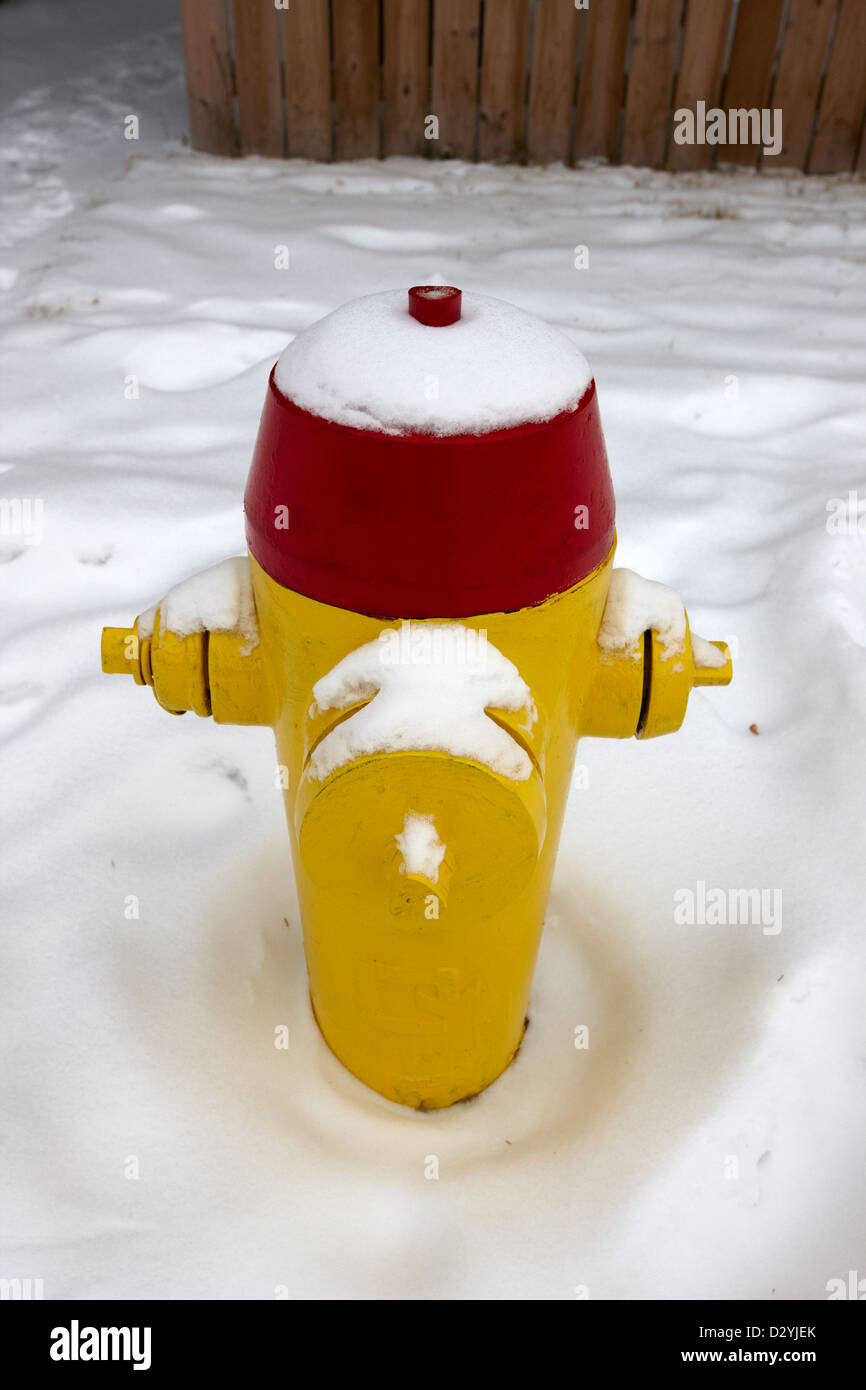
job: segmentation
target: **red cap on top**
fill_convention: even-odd
[[[247,538],[251,554],[276,582],[323,603],[382,618],[455,618],[527,607],[572,587],[604,561],[614,540],[614,500],[593,381],[576,406],[545,421],[477,434],[448,435],[387,433],[345,425],[301,409],[277,388],[272,371],[246,492]],[[446,326],[461,318],[461,291],[446,286],[418,286],[409,291],[409,313],[430,326]]]
[[[452,286],[424,285],[411,287],[408,292],[409,302],[409,312],[416,320],[428,326],[447,326],[460,319],[462,310],[462,291]]]

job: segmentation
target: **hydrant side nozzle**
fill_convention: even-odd
[[[149,641],[140,639],[136,625],[132,629],[109,627],[103,627],[101,641],[101,662],[103,672],[107,674],[130,674],[138,685],[149,684]],[[147,654],[143,650],[144,646],[148,648]]]
[[[721,666],[694,667],[692,682],[693,687],[727,686],[731,683],[733,674],[731,653],[725,641],[712,641],[708,644],[719,650],[725,658],[725,664]]]
[[[261,646],[251,647],[242,633],[204,631],[181,637],[162,625],[158,608],[153,623],[154,637],[139,638],[137,621],[133,628],[105,628],[102,633],[101,652],[103,673],[131,675],[137,684],[150,686],[160,707],[175,716],[191,711],[204,718],[212,715],[216,723],[271,725],[274,703]]]
[[[161,707],[172,713],[194,712],[201,717],[209,717],[211,710],[207,673],[208,634],[204,631],[182,636],[165,627],[162,621],[161,610],[157,608],[154,623],[154,638],[151,645],[150,656],[154,694]]]
[[[587,692],[580,722],[580,737],[630,738],[635,736],[639,725],[644,697],[645,642],[642,637],[632,648],[615,653],[605,653],[597,646],[594,673]]]
[[[613,653],[598,652],[595,672],[587,694],[581,725],[581,736],[623,738],[635,736],[641,740],[677,731],[685,718],[689,696],[693,688],[728,685],[732,679],[732,663],[728,646],[720,641],[710,643],[726,660],[718,666],[697,665],[687,617],[684,644],[670,654],[656,630],[649,629],[633,647]]]
[[[682,726],[692,689],[699,686],[728,685],[732,678],[732,664],[729,650],[723,641],[708,644],[720,651],[725,658],[724,664],[718,666],[696,665],[694,645],[687,615],[684,643],[671,654],[655,629],[645,633],[645,648],[644,699],[636,737],[644,739],[675,732]]]
[[[272,726],[276,718],[277,702],[262,644],[251,647],[242,633],[213,631],[209,635],[206,652],[209,711],[215,723],[242,725]]]

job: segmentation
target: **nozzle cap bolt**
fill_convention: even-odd
[[[129,629],[125,628],[107,627],[102,630],[101,651],[102,671],[107,674],[131,674],[138,685],[148,683],[142,667],[142,645],[136,627]]]
[[[428,285],[419,285],[408,289],[409,314],[425,326],[448,326],[459,320],[462,313],[462,291],[452,286]]]

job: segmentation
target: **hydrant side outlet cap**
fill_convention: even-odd
[[[389,434],[478,435],[545,421],[577,408],[592,378],[583,354],[566,335],[535,316],[504,301],[484,295],[461,292],[450,286],[415,286],[409,293],[410,313],[405,289],[367,296],[344,305],[298,334],[284,351],[275,369],[275,383],[282,395],[302,409],[337,424]],[[431,333],[429,327],[449,324],[449,332]]]

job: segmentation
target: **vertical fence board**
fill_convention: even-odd
[[[754,167],[763,161],[816,173],[866,171],[866,0],[649,0],[595,0],[584,10],[569,0],[292,0],[284,10],[273,0],[180,0],[192,147],[212,153],[348,159],[386,154],[440,154],[468,159],[545,161],[596,158],[677,170],[710,168],[716,159]],[[778,157],[762,155],[761,140],[719,146],[673,142],[673,111],[696,111],[698,104],[746,113],[781,108],[783,145]],[[437,117],[436,143],[425,139],[427,116]],[[736,18],[727,74],[722,73],[733,14]]]
[[[194,148],[204,152],[223,155],[237,154],[237,138],[233,106],[233,86],[227,22],[224,0],[180,0],[180,11],[184,46],[191,143]]]
[[[285,151],[282,97],[282,84],[278,16],[272,0],[233,0],[232,9],[240,145],[242,153],[281,157]]]
[[[290,8],[283,12],[287,122],[287,144],[289,157],[329,160],[333,152],[331,113],[330,48],[328,0],[291,0]]]
[[[567,161],[570,154],[572,109],[576,75],[579,12],[566,0],[536,0],[527,131],[527,156],[532,162]]]
[[[479,124],[479,159],[494,161],[516,161],[524,156],[523,125],[526,89],[526,68],[529,33],[530,0],[486,0],[484,16]]]
[[[624,74],[630,13],[630,0],[606,0],[604,5],[592,4],[585,14],[583,38],[583,48],[577,94],[577,109],[573,151],[574,160],[597,157],[615,160],[618,150],[620,112],[623,104]]]
[[[738,12],[722,105],[727,109],[765,108],[768,104],[780,23],[785,0],[760,0],[759,4],[741,3]],[[755,166],[758,160],[759,146],[729,144],[718,147],[718,159],[732,163]]]
[[[623,163],[662,167],[671,130],[672,98],[683,0],[637,0],[627,90],[621,159]]]
[[[475,153],[476,114],[478,95],[478,56],[480,21],[480,0],[434,0],[433,61],[431,112],[439,119],[439,153],[471,161]]]
[[[384,155],[421,155],[426,153],[429,142],[425,139],[424,122],[429,110],[429,32],[430,0],[383,0],[384,63],[383,82],[384,110]]]
[[[689,0],[684,31],[682,52],[673,105],[674,109],[687,108],[695,111],[698,100],[703,100],[708,108],[717,106],[721,96],[725,54],[734,0]],[[677,144],[671,139],[668,152],[667,167],[672,170],[705,169],[711,166],[715,147],[705,144]]]
[[[862,0],[843,0],[841,7],[817,119],[817,125],[807,172],[820,174],[853,169],[866,108],[866,5]]]
[[[792,0],[779,59],[778,71],[772,97],[772,106],[782,110],[782,149],[778,156],[771,157],[771,167],[803,168],[807,159],[829,35],[836,7],[836,0]]]
[[[379,83],[378,38],[379,9],[378,0],[332,0],[334,56],[334,79],[336,110],[335,146],[337,160],[376,156],[379,152]]]

